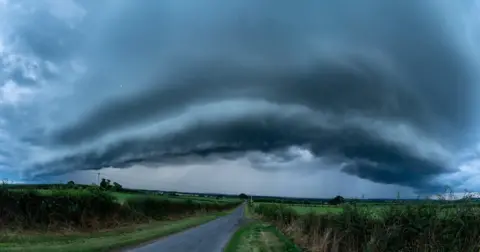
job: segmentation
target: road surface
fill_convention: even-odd
[[[232,235],[242,223],[245,204],[243,204],[230,214],[219,218],[199,226],[161,239],[143,246],[128,250],[126,251],[135,252],[221,252],[228,242]]]

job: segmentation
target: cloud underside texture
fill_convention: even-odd
[[[34,162],[29,172],[38,175],[63,173],[75,170],[109,167],[125,168],[137,164],[156,166],[245,157],[254,152],[276,156],[275,162],[285,162],[298,158],[287,150],[294,145],[307,149],[318,159],[328,160],[328,165],[319,165],[318,169],[339,169],[343,172],[376,182],[409,186],[418,190],[431,191],[439,190],[442,185],[433,181],[439,175],[455,171],[452,166],[453,151],[465,141],[458,132],[467,132],[471,124],[471,74],[469,62],[451,31],[441,26],[441,15],[429,9],[429,4],[371,2],[370,10],[352,3],[318,4],[298,4],[294,6],[284,3],[274,7],[267,4],[247,2],[230,6],[217,4],[223,15],[204,8],[193,20],[190,8],[173,8],[169,15],[161,15],[164,11],[144,11],[151,6],[125,8],[118,16],[129,15],[131,19],[115,19],[110,33],[106,34],[96,50],[103,51],[101,55],[89,59],[93,66],[102,65],[111,72],[136,73],[141,77],[103,84],[100,69],[83,79],[88,83],[71,99],[78,102],[88,94],[103,97],[93,102],[88,108],[75,114],[76,118],[51,130],[31,141],[59,152],[48,160]],[[267,160],[251,159],[252,166],[261,169]],[[147,22],[155,22],[155,28],[145,28]],[[365,12],[353,12],[355,7]]]

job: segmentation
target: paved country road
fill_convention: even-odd
[[[163,238],[143,246],[125,251],[138,252],[221,252],[228,242],[232,235],[242,223],[243,219],[245,204],[242,204],[230,214],[219,218],[194,228],[172,235]]]

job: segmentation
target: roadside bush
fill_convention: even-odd
[[[0,229],[33,229],[37,230],[56,229],[97,229],[114,227],[119,225],[136,222],[145,222],[153,219],[157,220],[191,214],[197,211],[220,211],[234,208],[238,203],[221,204],[213,203],[199,203],[191,201],[172,201],[150,197],[129,198],[124,205],[119,203],[115,197],[97,187],[92,187],[80,190],[68,189],[39,191],[35,190],[10,190],[0,187]]]
[[[29,228],[33,227],[35,228],[53,226],[67,226],[88,227],[102,225],[110,226],[112,217],[126,217],[130,214],[123,210],[120,204],[116,203],[113,197],[105,193],[82,190],[75,193],[58,191],[54,191],[49,195],[44,195],[34,191],[18,191],[0,190],[0,224],[4,227]]]
[[[448,207],[446,208],[439,204],[399,205],[392,205],[381,210],[377,208],[359,207],[352,205],[344,205],[342,213],[330,214],[318,214],[298,215],[286,206],[267,204],[259,204],[254,207],[254,211],[275,224],[307,251],[346,251],[350,252],[373,251],[478,251],[480,247],[480,207],[472,204],[456,204],[456,208]]]

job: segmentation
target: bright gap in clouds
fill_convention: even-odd
[[[355,197],[395,197],[398,191],[405,197],[436,193],[449,184],[456,190],[480,190],[477,181],[480,177],[478,144],[480,43],[478,9],[479,1],[470,0],[460,1],[435,0],[386,2],[373,0],[285,2],[237,1],[192,1],[187,4],[169,0],[141,2],[132,1],[16,0],[0,0],[0,171],[27,179],[96,182],[96,171],[128,187],[184,191],[264,194],[306,197],[328,197],[338,194]]]

